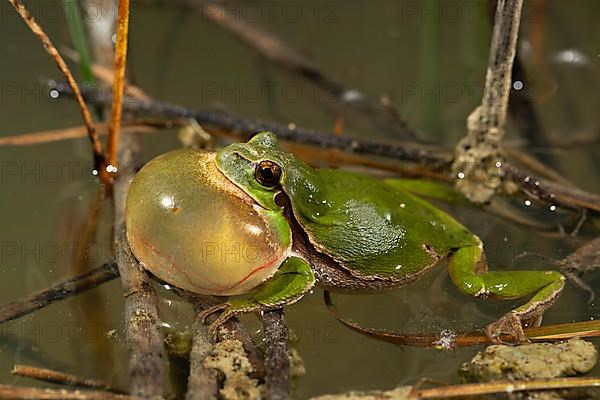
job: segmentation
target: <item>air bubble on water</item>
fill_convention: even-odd
[[[495,165],[497,168],[501,168],[502,164],[499,160],[498,162],[495,163]]]
[[[94,169],[92,171],[92,175],[97,176],[98,176],[99,172],[98,170]]]
[[[465,173],[463,172],[459,172],[457,175],[459,179],[464,179],[465,177]]]
[[[549,207],[550,211],[554,212],[555,211],[556,211],[557,208],[556,205],[552,205]]]
[[[167,290],[171,290],[171,286],[167,284],[164,284],[163,287]]]
[[[362,97],[361,93],[356,90],[346,90],[342,95],[342,100],[346,102],[349,102],[358,101],[362,99]]]
[[[296,124],[292,122],[288,124],[288,129],[292,130],[296,129]]]
[[[60,96],[60,92],[58,90],[54,89],[52,89],[49,94],[49,95],[52,99],[56,99]]]
[[[554,54],[552,58],[555,62],[559,63],[563,63],[578,66],[584,66],[589,64],[589,58],[586,54],[582,52],[577,49],[567,49],[558,52]]]
[[[400,208],[405,208],[406,204],[405,206],[405,203],[401,203],[400,206]]]
[[[523,89],[524,85],[522,81],[518,80],[517,80],[513,82],[513,88],[518,91]]]
[[[169,323],[162,321],[160,325],[165,328],[171,328],[171,325]]]
[[[529,200],[525,200],[524,204],[527,206],[531,206],[532,202]]]
[[[110,164],[106,166],[106,171],[110,173],[116,173],[118,170],[119,169],[115,166],[111,164]]]

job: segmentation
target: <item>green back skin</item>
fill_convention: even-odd
[[[216,162],[219,169],[263,207],[269,210],[283,212],[274,200],[279,188],[265,188],[255,180],[254,171],[256,164],[265,160],[273,161],[282,167],[281,188],[290,199],[295,217],[306,232],[312,244],[320,251],[328,255],[353,274],[368,279],[387,279],[395,281],[422,271],[453,251],[459,248],[477,245],[480,241],[457,221],[432,205],[404,191],[367,176],[334,169],[314,169],[292,155],[281,150],[274,134],[266,132],[255,135],[249,142],[230,145],[218,153]]]

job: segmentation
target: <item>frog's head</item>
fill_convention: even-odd
[[[281,189],[281,183],[286,173],[285,163],[286,155],[279,146],[276,136],[270,132],[263,132],[257,134],[246,143],[236,143],[228,146],[219,151],[216,158],[217,167],[222,173],[254,199],[261,207],[271,210],[275,210],[279,207],[275,204],[275,196]]]
[[[256,201],[262,207],[269,210],[276,210],[280,209],[275,200],[275,196],[285,187],[296,181],[301,177],[306,177],[310,168],[302,162],[281,149],[275,135],[271,132],[261,132],[252,137],[247,143],[236,143],[228,146],[219,151],[216,158],[217,167],[222,173]]]

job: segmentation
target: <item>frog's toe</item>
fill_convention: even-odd
[[[520,316],[515,312],[510,312],[494,322],[487,325],[484,330],[485,333],[492,342],[496,344],[501,344],[505,342],[501,339],[503,334],[511,335],[515,339],[517,343],[528,343],[529,341],[523,330],[523,322]]]
[[[218,318],[208,326],[208,333],[211,338],[216,341],[218,337],[219,329],[233,317],[235,316],[235,312],[232,309],[228,308],[220,314]]]
[[[206,324],[208,318],[212,315],[223,311],[230,307],[230,303],[226,302],[222,303],[220,303],[207,308],[199,313],[198,317],[203,324]]]

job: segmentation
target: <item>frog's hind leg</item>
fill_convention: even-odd
[[[563,289],[565,282],[565,277],[557,271],[516,271],[488,272],[482,244],[478,240],[472,245],[460,248],[451,257],[449,263],[449,272],[454,283],[463,293],[473,296],[491,296],[503,299],[513,299],[531,295],[530,300],[523,305],[516,308],[495,322],[488,325],[485,330],[487,335],[497,342],[503,333],[510,333],[520,342],[526,342],[527,338],[523,331],[523,324],[530,325],[540,319],[545,310],[550,307]]]
[[[209,333],[215,338],[218,328],[235,315],[239,314],[279,308],[297,301],[315,285],[315,277],[309,265],[303,259],[296,257],[288,257],[272,277],[248,295],[233,298],[224,303],[218,304],[201,312],[200,317],[204,323],[211,314],[222,312],[219,316],[209,327]]]

